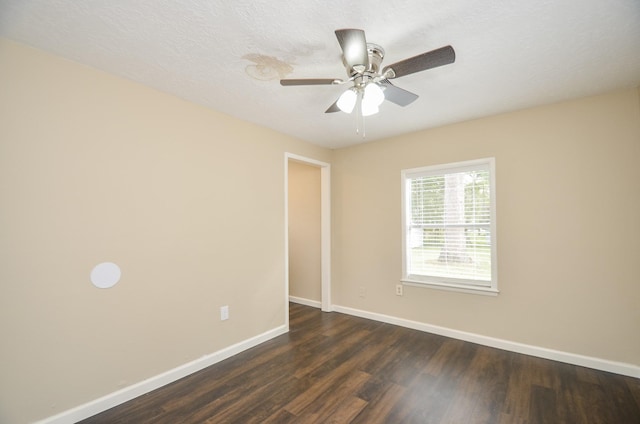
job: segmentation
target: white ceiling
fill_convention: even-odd
[[[0,0],[0,35],[155,88],[208,107],[327,147],[336,148],[508,111],[640,85],[640,0],[482,0],[370,0],[366,2],[348,2],[333,0],[305,0],[297,2],[274,0]],[[387,52],[382,66],[449,44],[456,50],[456,63],[395,79],[395,85],[420,95],[419,100],[404,108],[385,101],[377,115],[365,119],[366,139],[355,134],[355,117],[342,113],[324,114],[346,86],[281,87],[279,78],[346,78],[340,57],[341,51],[333,30],[341,28],[360,28],[366,31],[367,41],[381,45]]]

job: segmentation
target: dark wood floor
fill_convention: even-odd
[[[119,423],[189,424],[194,423],[460,423],[468,424],[483,423],[528,424],[546,423],[625,424],[640,423],[640,380],[632,378],[532,357],[337,313],[323,313],[314,308],[290,304],[290,332],[174,383],[83,421],[82,424]]]

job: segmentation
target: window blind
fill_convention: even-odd
[[[492,223],[491,178],[489,164],[476,164],[469,166],[446,168],[424,168],[405,174],[405,250],[406,272],[409,279],[416,281],[436,281],[490,287],[492,283]]]

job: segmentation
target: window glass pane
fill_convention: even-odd
[[[491,209],[490,174],[486,166],[481,166],[476,169],[440,173],[409,177],[409,184],[407,188],[410,208],[407,225],[409,234],[406,247],[408,274],[416,276],[427,276],[466,280],[470,284],[488,285],[491,281]]]

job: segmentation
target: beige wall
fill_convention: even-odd
[[[321,302],[321,266],[320,187],[320,168],[290,160],[288,170],[289,195],[288,200],[289,212],[288,216],[289,224],[289,295],[317,302]]]
[[[331,152],[77,64],[4,40],[0,40],[0,335],[0,423],[23,423],[51,416],[285,324],[284,191],[284,151],[328,161]],[[102,261],[112,261],[122,266],[122,281],[112,289],[100,290],[90,284],[89,271]],[[220,322],[219,306],[230,305],[230,321]]]
[[[638,90],[629,90],[472,121],[336,151],[333,156],[333,300],[335,304],[522,343],[640,366],[640,159],[640,104]],[[405,286],[404,297],[395,296],[394,286],[400,282],[401,270],[400,175],[401,169],[489,157],[496,157],[498,270],[499,297],[492,297]],[[366,287],[366,298],[358,297],[358,287]]]

